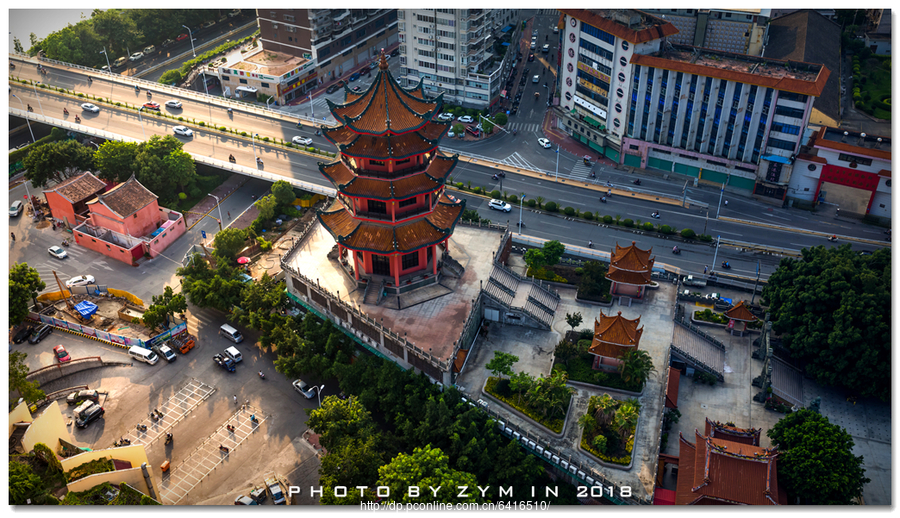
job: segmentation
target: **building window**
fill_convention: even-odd
[[[839,156],[839,160],[852,163],[856,163],[860,165],[869,166],[872,164],[872,159],[865,158],[859,157],[852,155],[840,153]]]
[[[268,88],[271,86],[267,83],[263,83],[265,82],[261,83],[261,87],[264,88]]]
[[[417,198],[413,197],[398,202],[398,207],[405,207],[416,204],[416,199]]]
[[[239,83],[244,84],[248,84],[248,81],[245,79],[239,79]]]
[[[581,30],[586,33],[594,37],[611,45],[614,45],[615,41],[615,37],[609,33],[585,23],[582,23]]]
[[[372,200],[368,200],[367,203],[369,213],[380,214],[387,214],[386,207],[386,203],[382,201]]]
[[[415,267],[419,265],[419,252],[413,252],[402,256],[401,264],[403,270],[409,269]]]
[[[230,81],[230,76],[224,75],[222,77],[223,81]]]

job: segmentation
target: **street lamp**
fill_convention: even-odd
[[[190,40],[192,48],[192,51],[193,57],[196,57],[196,53],[195,53],[193,41],[193,37],[190,30],[186,25],[182,25],[184,28],[188,30],[188,36]]]
[[[211,196],[215,198],[217,203],[218,211],[220,217],[218,222],[220,232],[222,229],[222,220],[221,207],[221,203],[220,199],[216,195],[210,194],[208,195]]]
[[[316,389],[317,394],[318,398],[319,405],[321,408],[321,390],[324,389],[324,384],[320,386],[315,386],[312,388]]]
[[[521,236],[522,224],[522,214],[524,202],[525,192],[521,193],[519,201],[520,205],[519,229],[519,233]]]
[[[39,109],[41,110],[42,116],[46,116],[45,115],[42,109],[42,104],[38,96],[38,94],[36,88],[36,82],[32,81],[32,85],[34,90],[35,96],[39,104]]]
[[[23,102],[22,101],[16,94],[10,94],[14,97],[22,104],[22,108],[25,113],[26,122],[28,126],[29,131],[32,137],[33,143],[36,142],[32,129],[31,129],[29,120],[27,114],[28,113]]]
[[[556,176],[555,181],[558,182],[559,159],[559,152],[560,146],[559,143],[556,152],[557,157],[556,158]]]
[[[146,137],[142,122],[142,117],[141,113],[144,108],[143,105],[138,111],[139,118],[143,136],[145,141],[147,140]]]
[[[254,156],[257,162],[257,164],[259,160],[256,152],[255,143],[255,138],[259,135],[257,134],[252,134],[251,137],[251,144],[253,148],[254,154]]]
[[[108,60],[108,56],[104,45],[103,49],[105,50],[99,52],[99,53],[104,54],[105,57],[107,62],[107,70],[110,75],[112,74],[110,64]]]

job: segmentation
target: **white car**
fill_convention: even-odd
[[[296,136],[292,138],[292,143],[298,145],[307,146],[312,144],[312,139],[307,137]]]
[[[316,396],[313,387],[311,387],[305,382],[301,379],[296,379],[292,384],[295,389],[296,390],[307,399],[311,399]]]
[[[137,61],[143,58],[144,56],[143,52],[134,52],[129,58],[129,60],[133,62]]]
[[[543,148],[547,149],[551,148],[552,144],[551,143],[548,139],[544,138],[539,138],[538,140],[539,146],[540,144]]]
[[[59,246],[53,246],[48,249],[49,254],[54,257],[58,259],[64,259],[68,256],[65,250]]]
[[[9,210],[9,214],[11,217],[15,217],[19,216],[22,212],[24,208],[24,203],[19,200],[15,200],[11,205]]]
[[[466,124],[474,122],[474,118],[470,116],[462,116],[457,119],[458,122]]]
[[[88,111],[94,113],[99,113],[100,109],[96,105],[89,103],[85,103],[81,105],[81,106],[83,110]]]
[[[534,75],[532,81],[534,83],[538,83],[540,79],[538,75]]]
[[[191,129],[184,126],[176,126],[172,129],[176,135],[191,137],[193,136],[193,132]]]
[[[530,44],[530,49],[533,50],[536,48],[536,41],[534,40],[532,40]]]
[[[90,275],[81,275],[68,280],[65,284],[67,288],[78,286],[84,286],[92,284],[95,284],[95,278]]]
[[[451,138],[455,138],[456,136],[456,134],[451,130],[450,129],[447,133],[447,137]]]
[[[489,208],[491,209],[498,210],[509,213],[512,209],[511,205],[501,200],[496,199],[492,199],[489,203]]]
[[[165,106],[169,107],[170,108],[181,108],[183,104],[179,101],[175,100],[168,100],[170,101],[166,101]]]
[[[440,122],[441,121],[445,122],[454,120],[454,117],[452,113],[445,112],[438,115],[437,118]]]

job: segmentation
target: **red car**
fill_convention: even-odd
[[[158,103],[154,102],[146,102],[148,103],[144,103],[143,107],[146,109],[160,111],[160,106]]]
[[[181,33],[181,34],[177,36],[176,41],[183,41],[183,40],[188,38],[188,34],[186,33]]]
[[[69,354],[66,350],[63,345],[59,345],[55,347],[54,346],[53,350],[57,358],[60,363],[64,363],[68,362],[72,359]]]

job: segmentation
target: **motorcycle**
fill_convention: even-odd
[[[147,95],[148,100],[152,98],[152,93],[149,91],[148,90]]]
[[[607,203],[607,200],[605,196],[603,197],[601,197],[600,200],[601,203]]]
[[[167,445],[173,442],[173,436],[171,433],[167,433],[166,436],[165,444]]]
[[[722,264],[722,268],[725,269],[730,269],[731,267],[729,263],[727,262],[723,262]]]
[[[61,244],[65,247],[69,247],[70,245],[70,243],[68,239],[64,239]]]
[[[592,241],[589,241],[588,246],[588,248],[593,248],[593,244]]]
[[[234,433],[235,431],[235,427],[232,425],[226,425],[226,428],[229,432]]]
[[[229,157],[229,162],[234,163],[236,163],[236,160],[234,156],[230,154]]]
[[[830,236],[832,237],[827,238],[829,242],[835,242],[839,239],[835,236],[837,235]]]
[[[681,251],[681,250],[676,247],[673,247],[672,253],[675,255],[680,255]]]
[[[254,414],[252,414],[250,418],[251,422],[259,424],[258,423],[258,421]]]
[[[147,430],[147,426],[142,424],[140,424],[136,426],[136,429],[141,432],[146,432]]]
[[[10,63],[10,69],[13,70],[15,69],[15,65],[14,63]]]
[[[81,121],[80,117],[76,115],[75,117],[75,121],[76,123],[80,123]]]
[[[156,416],[155,412],[152,412],[149,414],[151,419],[154,421],[158,421],[158,417]]]
[[[258,374],[260,378],[264,380],[266,379],[264,373],[263,374],[260,370]]]
[[[92,78],[90,77],[88,77],[88,82],[89,86],[92,85]]]
[[[233,113],[233,109],[229,107],[228,109],[227,107],[227,113],[231,114]]]
[[[226,447],[220,444],[219,446],[219,450],[224,453],[227,454],[229,453],[229,448]]]
[[[32,108],[29,103],[27,106],[27,111],[29,112],[33,112],[33,108]]]
[[[114,442],[114,447],[119,447],[126,446],[131,444],[130,440],[124,438],[124,437],[119,439],[119,440]]]
[[[639,179],[635,179],[634,181],[633,179],[633,184],[638,186],[641,185],[641,180]]]
[[[65,116],[68,116],[69,114],[68,110],[64,108],[63,112]]]
[[[515,136],[517,135],[517,131],[515,128],[513,131],[513,135]]]
[[[656,212],[651,213],[651,217],[656,219],[660,219],[661,216],[660,215],[658,211]]]

